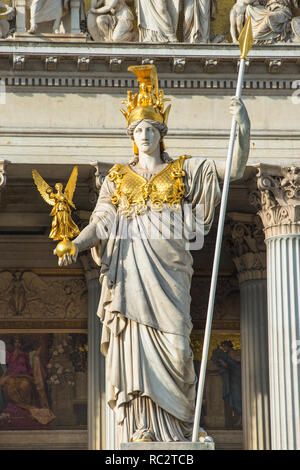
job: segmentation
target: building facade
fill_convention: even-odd
[[[114,418],[105,401],[105,362],[99,351],[101,328],[96,312],[100,293],[99,273],[88,252],[82,254],[75,265],[61,270],[53,253],[54,244],[48,237],[51,223],[49,208],[40,197],[33,183],[32,170],[36,169],[51,186],[60,181],[66,183],[73,167],[77,164],[79,172],[75,201],[74,219],[81,229],[87,224],[104,177],[114,163],[127,163],[132,155],[132,142],[126,135],[124,118],[119,110],[128,90],[138,88],[135,79],[127,70],[130,65],[153,64],[157,67],[160,87],[172,104],[166,141],[168,154],[174,158],[186,154],[225,162],[231,121],[229,110],[230,99],[235,93],[240,52],[230,35],[230,28],[239,28],[238,17],[261,13],[264,23],[254,21],[256,42],[248,57],[242,97],[251,119],[251,143],[249,161],[243,178],[231,184],[218,285],[201,423],[214,438],[218,449],[300,449],[300,367],[297,353],[300,339],[299,302],[300,274],[300,181],[298,116],[300,111],[299,88],[300,44],[297,39],[297,11],[294,4],[286,11],[285,30],[263,30],[262,25],[270,24],[268,6],[239,11],[233,1],[218,2],[166,0],[170,29],[155,25],[149,7],[160,10],[159,2],[121,2],[108,14],[93,13],[89,8],[101,9],[100,2],[53,2],[44,15],[36,1],[16,0],[10,6],[14,9],[1,19],[0,62],[2,124],[0,130],[0,352],[7,362],[0,375],[0,449],[114,449]],[[200,363],[218,216],[218,211],[202,251],[193,252],[194,270],[191,313],[194,327],[192,338],[196,368]],[[15,377],[22,374],[28,378],[23,382],[12,381],[9,391],[3,380],[7,366]],[[23,401],[17,401],[15,393],[20,386],[24,393]],[[220,348],[223,352],[222,360],[217,356]],[[48,414],[35,411],[48,408]]]

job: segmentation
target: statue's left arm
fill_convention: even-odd
[[[238,128],[232,163],[231,176],[231,181],[239,179],[243,176],[248,159],[250,144],[250,120],[246,108],[241,99],[234,97],[231,99],[230,112],[233,115],[237,122]],[[219,179],[224,181],[226,162],[221,162],[215,161]]]

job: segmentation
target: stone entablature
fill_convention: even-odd
[[[300,235],[300,166],[295,166],[286,167],[261,164],[258,166],[257,183],[259,191],[252,193],[252,203],[259,209],[258,213],[263,222],[266,239],[277,236],[294,235]]]
[[[160,85],[165,90],[171,89],[193,94],[199,90],[204,90],[209,93],[230,92],[235,91],[240,50],[236,45],[189,44],[125,44],[111,45],[92,42],[84,42],[70,43],[61,38],[56,42],[37,40],[24,41],[6,40],[0,41],[0,54],[1,76],[6,86],[13,87],[81,88],[86,89],[102,88],[107,89],[126,89],[136,86],[136,82],[127,69],[129,65],[155,64],[159,71]],[[253,90],[258,93],[281,94],[291,94],[298,87],[300,52],[300,45],[295,44],[288,46],[277,46],[254,47],[249,54],[248,64],[244,82],[244,89],[248,94]]]

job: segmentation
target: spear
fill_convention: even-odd
[[[198,387],[192,442],[198,442],[198,432],[200,420],[203,399],[203,395],[210,340],[216,289],[222,241],[228,196],[235,138],[236,136],[237,122],[233,116],[232,121],[231,130],[226,163],[226,168],[220,210],[213,266],[206,323],[203,347],[199,380]],[[239,41],[241,54],[236,93],[236,98],[241,98],[245,68],[245,63],[247,55],[253,44],[251,20],[249,16],[239,37]]]

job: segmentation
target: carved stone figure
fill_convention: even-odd
[[[201,42],[208,43],[210,38],[210,19],[214,18],[216,9],[216,0],[185,0],[182,2],[179,0],[138,0],[137,5],[138,24],[140,33],[140,41],[145,42],[176,42],[180,41],[194,43]]]
[[[230,12],[230,31],[233,43],[238,43],[238,38],[242,30],[245,23],[245,18],[247,6],[254,3],[257,0],[236,0],[235,4],[232,8]]]
[[[176,34],[179,16],[180,0],[137,0],[137,13],[138,19],[137,21],[139,29],[141,42],[178,42]]]
[[[53,31],[55,33],[59,33],[59,29],[64,10],[67,10],[69,7],[69,0],[33,0],[31,6],[30,11],[31,15],[30,20],[31,26],[29,32],[30,34],[34,34],[37,32],[38,24],[54,20]]]
[[[138,39],[136,30],[134,28],[134,15],[124,0],[91,0],[91,8],[88,13],[87,18],[87,28],[92,37],[95,41],[116,42],[130,42]]]
[[[87,307],[86,303],[87,295],[86,284],[82,278],[75,279],[43,278],[30,271],[21,272],[17,271],[13,272],[7,271],[0,272],[0,319],[7,318],[22,317],[22,319],[57,319],[86,318],[87,312]]]
[[[8,20],[13,18],[15,15],[15,9],[5,4],[4,2],[0,1],[0,7],[1,9],[5,9],[5,12],[1,13],[0,16],[0,38],[6,38],[8,34],[10,29],[10,25]],[[2,19],[3,16],[6,16],[6,19]]]
[[[210,21],[215,18],[215,16],[217,9],[217,4],[216,0],[184,0],[184,13],[183,38],[184,42],[197,43],[208,43],[210,40]]]
[[[74,241],[77,255],[66,255],[58,261],[60,266],[68,265],[75,260],[79,252],[92,248],[92,255],[101,268],[101,278],[102,286],[98,314],[103,323],[101,349],[106,358],[108,404],[116,414],[118,442],[142,440],[167,441],[186,441],[191,439],[195,407],[195,390],[196,378],[189,338],[192,327],[190,315],[190,292],[192,272],[192,257],[189,251],[184,230],[188,207],[196,211],[203,206],[203,221],[204,233],[208,233],[213,220],[215,207],[220,200],[219,178],[224,179],[224,166],[207,159],[183,156],[173,161],[165,151],[163,139],[167,132],[167,120],[170,108],[164,108],[163,92],[158,89],[158,79],[155,66],[132,66],[128,69],[137,74],[140,90],[135,96],[130,90],[126,101],[127,109],[122,112],[127,120],[127,132],[134,143],[134,158],[126,165],[114,165],[105,179],[89,224]],[[234,97],[230,110],[240,126],[233,160],[232,179],[242,177],[248,156],[250,128],[247,112],[241,101]]]
[[[251,18],[254,42],[261,44],[265,44],[277,42],[286,42],[292,39],[294,35],[291,26],[292,16],[292,8],[298,8],[298,0],[269,0],[263,1],[257,0],[253,2],[249,2],[240,0],[234,7],[232,14],[232,34],[235,26],[234,21],[240,30],[244,7],[246,6],[245,20],[250,16]],[[233,38],[235,41],[236,37],[233,33]]]

